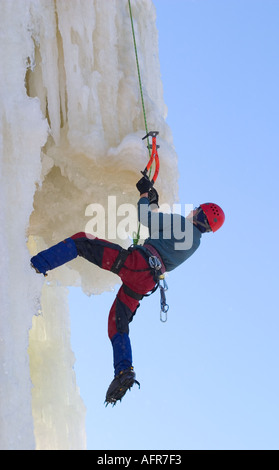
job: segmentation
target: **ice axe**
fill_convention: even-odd
[[[152,146],[150,146],[149,141],[147,147],[150,151],[151,148],[151,153],[150,158],[145,169],[141,173],[145,176],[147,176],[147,172],[151,172],[151,167],[153,163],[154,159],[155,161],[155,170],[151,182],[153,186],[158,176],[160,165],[159,158],[157,150],[160,146],[156,144],[156,138],[159,133],[158,131],[151,131],[142,138],[142,140],[143,140],[149,137],[152,137]],[[149,176],[150,178],[150,173]]]

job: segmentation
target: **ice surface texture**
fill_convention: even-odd
[[[145,135],[127,0],[2,0],[0,8],[1,18],[0,79],[0,127],[1,176],[0,195],[1,240],[0,247],[1,270],[0,403],[0,449],[82,449],[86,447],[85,428],[85,410],[76,385],[73,369],[74,357],[71,351],[66,286],[79,284],[88,295],[112,289],[117,279],[113,274],[102,271],[78,259],[49,276],[42,292],[43,280],[29,268],[30,255],[84,229],[88,219],[87,207],[94,202],[107,207],[109,195],[116,197],[117,204],[127,203],[136,204],[138,194],[134,186],[147,162],[146,142],[140,140]],[[161,81],[154,7],[151,0],[133,0],[132,5],[147,117],[149,130],[159,130],[161,168],[157,186],[162,202],[174,203],[177,193],[177,159],[170,130],[166,123],[166,109]],[[29,340],[32,318],[39,309],[44,315],[34,317]],[[128,240],[115,240],[123,245],[130,244]]]

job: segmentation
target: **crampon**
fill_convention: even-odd
[[[105,405],[112,404],[112,407],[116,405],[117,401],[121,401],[126,392],[131,389],[135,382],[140,388],[140,384],[135,378],[135,373],[132,366],[129,368],[122,371],[114,378],[109,387],[106,394]]]

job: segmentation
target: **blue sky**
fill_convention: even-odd
[[[168,120],[179,159],[180,185],[180,202],[197,204],[213,200],[221,205],[226,213],[226,223],[220,231],[203,237],[201,247],[191,258],[168,277],[169,290],[166,297],[170,307],[167,324],[162,324],[159,319],[159,293],[144,299],[131,326],[131,336],[135,369],[142,389],[133,388],[120,405],[105,408],[103,404],[106,391],[113,375],[111,346],[107,336],[107,316],[115,294],[107,293],[89,298],[72,288],[70,294],[72,345],[76,358],[75,368],[80,391],[87,409],[87,449],[279,449],[278,308],[277,290],[278,278],[278,228],[279,86],[279,33],[278,26],[279,4],[277,0],[155,0],[161,69],[165,101],[168,107]]]

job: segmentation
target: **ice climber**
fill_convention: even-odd
[[[144,295],[153,291],[158,282],[158,275],[173,270],[191,256],[199,247],[202,234],[206,232],[214,232],[221,227],[225,219],[224,211],[217,205],[213,203],[202,204],[187,217],[177,214],[166,214],[153,209],[158,208],[158,194],[147,176],[143,176],[136,185],[140,195],[138,203],[138,211],[139,221],[149,229],[149,236],[142,245],[131,246],[128,250],[124,249],[119,245],[82,232],[76,234],[32,257],[31,264],[38,272],[46,275],[47,271],[51,270],[79,256],[104,269],[117,274],[120,278],[122,283],[110,311],[108,319],[108,334],[112,344],[113,352],[114,377],[107,391],[105,402],[113,405],[124,396],[127,390],[137,383],[132,362],[132,353],[129,335],[129,325]]]

